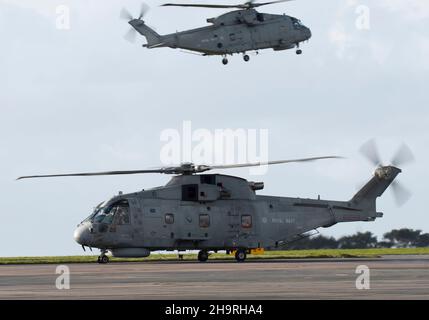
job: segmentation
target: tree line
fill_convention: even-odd
[[[370,232],[359,232],[353,235],[341,237],[337,239],[333,237],[328,237],[321,235],[302,239],[291,243],[287,245],[287,249],[295,250],[310,249],[354,249],[377,248],[402,248],[425,247],[429,247],[429,233],[422,233],[422,230],[416,230],[405,228],[401,229],[395,229],[384,234],[382,240],[378,241],[377,236]]]

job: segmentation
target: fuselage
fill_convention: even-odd
[[[223,55],[262,49],[271,48],[275,50],[283,50],[297,47],[299,43],[307,40],[311,37],[311,33],[310,29],[303,25],[300,20],[290,16],[284,15],[277,15],[261,13],[253,9],[246,10],[238,10],[226,13],[216,18],[206,19],[212,25],[203,27],[161,36],[159,34],[159,39],[153,39],[153,30],[150,30],[142,21],[134,20],[129,23],[139,32],[148,38],[148,48],[157,48],[162,47],[179,48],[199,52],[206,55]]]
[[[321,227],[329,227],[338,222],[353,221],[372,221],[379,216],[375,211],[357,207],[348,201],[332,201],[255,195],[255,184],[241,178],[222,175],[190,175],[174,177],[166,186],[130,194],[119,195],[100,205],[89,218],[81,223],[75,233],[75,239],[81,245],[109,250],[121,257],[121,249],[142,248],[148,253],[155,250],[186,250],[191,249],[224,250],[233,250],[237,248],[258,248],[273,249],[304,236],[306,232]],[[141,255],[134,252],[128,255]]]

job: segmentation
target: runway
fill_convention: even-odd
[[[113,263],[107,265],[89,264],[70,264],[70,290],[60,290],[56,289],[56,265],[8,265],[0,266],[0,299],[174,299],[187,300],[212,299],[216,300],[265,299],[429,299],[429,256],[390,256],[377,259],[334,259],[288,260],[248,262],[240,264],[233,262],[212,262],[206,263],[178,262]],[[356,268],[362,264],[370,268],[370,290],[360,290],[356,289]]]

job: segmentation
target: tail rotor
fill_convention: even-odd
[[[377,167],[376,174],[381,169],[387,168],[390,166],[383,166],[379,151],[375,139],[371,139],[363,145],[360,149],[361,154],[368,159],[370,163]],[[402,166],[414,162],[415,160],[414,156],[411,150],[406,144],[402,144],[391,160],[391,165],[395,167]],[[400,183],[397,181],[393,181],[391,185],[394,198],[397,205],[400,206],[404,205],[411,197],[412,193]]]
[[[140,10],[137,18],[134,18],[132,14],[125,8],[122,8],[120,12],[120,18],[129,22],[133,20],[140,20],[142,24],[143,23],[145,22],[141,19],[143,19],[150,9],[150,8],[147,4],[143,3],[142,3],[140,7]],[[136,41],[137,33],[135,29],[131,27],[129,31],[124,35],[124,39],[125,39],[130,42],[133,43]]]

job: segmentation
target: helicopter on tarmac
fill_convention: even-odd
[[[113,256],[127,258],[148,257],[152,251],[199,250],[198,260],[204,262],[208,260],[210,252],[226,251],[235,253],[235,257],[238,262],[243,262],[252,249],[263,249],[272,250],[308,236],[311,231],[321,227],[327,228],[341,222],[372,221],[384,215],[376,210],[376,201],[391,184],[399,204],[404,203],[411,194],[393,180],[402,171],[397,166],[413,160],[412,155],[407,147],[403,146],[392,160],[392,165],[382,165],[374,145],[371,141],[362,150],[377,167],[371,180],[348,201],[337,201],[271,196],[257,195],[256,191],[264,189],[264,182],[251,182],[239,177],[217,174],[202,174],[207,171],[226,169],[340,158],[335,156],[330,156],[245,164],[209,166],[186,163],[176,167],[166,167],[148,170],[121,171],[25,176],[17,179],[53,177],[119,175],[153,173],[170,174],[175,175],[165,186],[124,194],[120,194],[99,204],[89,216],[79,224],[74,233],[75,241],[84,247],[101,249],[98,263],[108,263],[109,258],[106,254],[110,252]]]
[[[122,9],[120,16],[128,21],[132,28],[124,37],[131,41],[135,41],[136,31],[145,37],[148,43],[143,46],[149,49],[167,47],[175,49],[179,48],[200,54],[204,56],[215,55],[221,55],[223,65],[228,64],[227,56],[242,52],[244,61],[249,61],[250,57],[246,52],[270,48],[276,51],[297,48],[296,54],[301,54],[300,43],[309,40],[312,32],[297,18],[286,15],[260,13],[254,8],[284,2],[292,0],[283,0],[260,3],[256,3],[252,0],[242,4],[233,5],[209,4],[175,4],[171,3],[163,4],[164,7],[188,7],[237,9],[206,21],[212,25],[165,35],[160,35],[147,25],[142,19],[148,10],[148,5],[142,4],[138,17],[134,18],[126,9]]]

